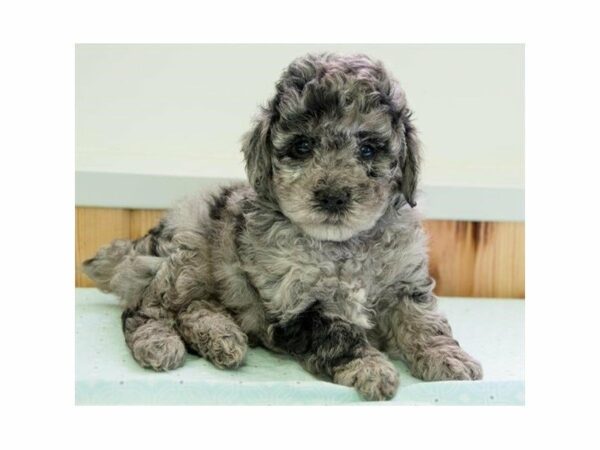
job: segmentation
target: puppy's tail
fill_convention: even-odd
[[[133,252],[133,245],[132,241],[126,240],[114,240],[111,244],[101,247],[95,256],[83,262],[82,268],[84,273],[94,281],[99,289],[105,292],[111,292],[110,282],[115,274],[117,266],[130,254]]]
[[[110,244],[101,248],[94,257],[83,262],[82,268],[85,274],[92,279],[101,291],[114,293],[127,302],[128,306],[133,306],[140,301],[144,291],[153,279],[164,258],[151,256],[139,252],[136,248],[136,242],[128,240],[115,240]]]

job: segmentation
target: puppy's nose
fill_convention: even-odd
[[[351,197],[350,191],[347,189],[319,189],[314,192],[316,201],[320,208],[328,212],[340,212],[346,209],[350,201]]]

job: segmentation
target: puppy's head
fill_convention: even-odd
[[[261,112],[253,128],[244,138],[243,148],[248,176],[259,197],[277,204],[283,213],[309,235],[318,239],[342,241],[374,226],[390,204],[400,205],[407,201],[413,207],[419,168],[419,146],[403,92],[381,64],[362,55],[346,56],[324,54],[304,56],[292,62],[276,85],[276,95]]]

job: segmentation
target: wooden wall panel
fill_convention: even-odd
[[[130,221],[130,239],[136,239],[143,236],[152,228],[157,225],[159,221],[166,211],[163,210],[131,210]]]
[[[510,222],[468,222],[446,221],[426,221],[425,227],[430,237],[430,272],[437,282],[436,294],[443,296],[458,296],[520,298],[525,298],[525,260],[524,223]]]
[[[122,209],[96,208],[76,208],[76,241],[75,245],[76,251],[76,286],[81,287],[91,287],[95,284],[86,276],[81,272],[81,263],[94,255],[100,246],[110,243],[114,239],[126,239],[130,238],[130,211]]]
[[[448,221],[425,221],[425,227],[430,237],[430,268],[432,275],[437,280],[436,293],[441,296],[524,298],[525,290],[524,265],[524,224],[513,222],[470,222]],[[93,286],[92,282],[80,272],[80,265],[82,261],[94,255],[98,248],[116,238],[126,238],[135,239],[144,235],[150,229],[156,225],[165,212],[161,210],[127,210],[100,208],[83,208],[79,207],[76,214],[76,286]]]
[[[430,274],[436,281],[436,294],[447,296],[473,296],[474,272],[477,245],[478,244],[473,232],[480,223],[472,222],[442,221],[426,221],[425,226],[429,236]]]
[[[525,298],[525,254],[524,250],[525,242],[524,224],[518,223],[499,223],[497,224],[483,224],[481,244],[476,255],[474,282],[474,296],[483,297],[510,297]]]

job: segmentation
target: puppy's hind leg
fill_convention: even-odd
[[[126,342],[132,353],[134,358],[142,367],[151,368],[157,371],[166,371],[176,369],[184,364],[186,353],[185,345],[173,326],[173,321],[168,319],[157,319],[149,317],[142,312],[128,309],[122,313],[122,325]]]
[[[177,317],[177,328],[184,340],[193,351],[204,357],[220,368],[237,368],[242,364],[248,348],[247,336],[224,309],[215,304],[201,300],[191,302]]]

